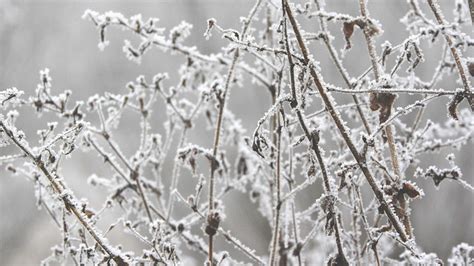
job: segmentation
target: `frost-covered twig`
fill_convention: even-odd
[[[310,68],[310,73],[323,101],[338,129],[354,157],[357,161],[361,169],[372,188],[384,211],[402,240],[405,241],[408,239],[397,218],[388,204],[385,200],[383,192],[379,188],[370,171],[365,164],[347,132],[346,128],[342,122],[339,114],[335,109],[327,93],[326,89],[321,82],[314,68]],[[293,29],[298,41],[298,44],[306,62],[308,64],[310,60],[309,54],[303,39],[302,39],[298,24],[293,16],[292,11],[286,0],[285,3],[285,8]]]
[[[457,69],[463,85],[465,96],[468,101],[472,111],[474,111],[474,97],[472,91],[470,82],[467,76],[466,70],[465,66],[461,60],[460,52],[458,50],[454,45],[450,35],[443,31],[442,31],[452,55],[456,64]],[[442,26],[446,25],[447,23],[445,20],[438,3],[437,0],[428,0],[429,5],[436,18],[437,22]]]
[[[9,126],[0,120],[0,126],[14,144],[25,153],[28,157],[44,175],[49,181],[58,197],[64,202],[64,208],[73,213],[79,221],[94,239],[104,252],[114,261],[119,265],[128,265],[127,260],[119,250],[109,244],[108,240],[104,238],[98,230],[85,215],[85,214],[78,209],[79,204],[78,201],[64,182],[59,180],[57,175],[50,172],[45,165],[40,156],[38,156],[31,151],[27,142],[23,140],[18,139],[16,135],[16,129]]]

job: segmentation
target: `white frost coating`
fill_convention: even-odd
[[[99,51],[104,51],[107,46],[109,46],[110,42],[107,40],[103,41],[102,41],[98,43],[98,48],[101,50]]]
[[[456,162],[464,159],[456,150],[473,141],[474,117],[463,98],[458,107],[459,120],[446,119],[443,104],[456,93],[460,96],[463,90],[450,86],[441,89],[440,83],[458,78],[449,50],[433,44],[443,42],[446,35],[451,37],[458,52],[468,53],[473,40],[464,30],[469,19],[465,2],[455,0],[454,20],[438,26],[426,4],[414,0],[407,3],[407,14],[402,19],[407,37],[390,36],[391,44],[381,35],[383,25],[370,17],[367,27],[378,32],[375,50],[380,66],[380,79],[376,81],[371,68],[367,68],[367,51],[339,62],[340,53],[332,42],[326,43],[322,38],[341,39],[341,30],[354,31],[353,42],[359,42],[365,22],[355,13],[351,15],[314,9],[325,5],[322,0],[296,5],[289,3],[296,23],[309,47],[309,64],[303,59],[289,13],[282,21],[281,1],[257,1],[255,17],[244,17],[234,25],[249,27],[244,37],[236,28],[225,29],[209,18],[204,36],[208,40],[213,30],[224,36],[212,54],[203,54],[195,44],[188,44],[193,25],[182,21],[168,29],[159,28],[158,19],[135,15],[129,18],[112,11],[101,13],[86,9],[83,16],[97,31],[101,50],[110,44],[107,34],[118,29],[128,36],[124,41],[123,52],[128,59],[140,63],[154,47],[171,56],[179,66],[168,70],[171,75],[140,76],[125,86],[91,96],[86,103],[73,102],[72,91],[56,92],[48,69],[41,70],[39,85],[25,97],[15,87],[0,91],[0,145],[10,145],[0,156],[0,164],[7,163],[6,172],[26,177],[34,183],[37,205],[51,217],[64,239],[52,249],[51,255],[43,263],[93,265],[107,263],[107,255],[98,247],[122,257],[130,264],[185,264],[190,261],[189,250],[196,251],[197,261],[206,261],[209,239],[199,228],[206,227],[209,206],[205,195],[211,169],[216,171],[214,209],[223,217],[224,209],[230,220],[252,215],[252,221],[262,223],[280,234],[275,254],[279,263],[321,265],[337,258],[336,236],[324,233],[332,223],[327,211],[337,207],[345,212],[340,216],[342,251],[350,264],[378,264],[372,246],[376,244],[380,264],[437,264],[437,255],[423,253],[413,239],[403,243],[394,229],[380,222],[376,228],[371,221],[373,214],[380,214],[383,223],[387,220],[347,146],[341,136],[341,131],[354,139],[360,166],[369,168],[391,211],[399,218],[402,205],[398,197],[402,193],[417,201],[423,193],[407,171],[447,153],[447,167],[441,163],[417,170],[414,176],[429,178],[439,185],[447,178],[472,190],[472,186],[463,178]],[[268,251],[263,249],[257,256],[251,247],[256,243],[242,244],[246,231],[239,227],[231,236],[225,222],[220,224],[213,252],[218,264],[234,266],[239,255],[243,263],[264,264]],[[61,166],[75,162],[73,153],[87,153],[85,157],[94,161],[87,183],[103,202],[96,212],[95,199],[78,200],[66,182],[71,177]],[[310,114],[304,118],[308,128],[321,131],[319,143],[330,180],[331,194],[321,196],[321,173],[303,142],[307,138],[298,125],[297,113]],[[390,92],[398,95],[387,123],[379,124],[378,111],[371,111],[370,93]],[[392,125],[400,167],[407,179],[394,180],[384,130],[386,125]],[[224,107],[217,155],[213,156],[212,139],[224,88],[235,87],[235,95],[225,95],[230,104]],[[311,69],[316,71],[322,86],[330,92],[329,99],[341,128],[336,127],[324,106],[310,74]],[[128,246],[114,247],[104,238],[125,232],[140,241],[136,253],[121,251]],[[284,40],[285,20],[290,52],[294,63],[297,106],[293,106],[289,82],[288,58]],[[31,115],[38,116],[36,135],[31,137],[21,131],[20,125]],[[450,263],[460,263],[472,247],[463,243],[454,249]],[[299,23],[305,18],[318,24],[318,19],[335,25],[322,32],[314,32],[314,27]],[[239,200],[248,201],[254,210],[243,215],[235,210],[245,203]],[[232,79],[228,79],[229,67],[238,48],[239,57],[232,74]],[[423,65],[423,76],[414,66],[423,64],[423,53],[430,55],[428,68]],[[280,230],[273,229],[277,206],[280,206]],[[175,197],[180,197],[179,211],[170,211]],[[276,198],[276,177],[280,178],[280,203]],[[328,71],[351,81],[343,85],[341,77],[323,76]],[[418,209],[407,206],[404,211],[411,217]],[[392,256],[393,247],[401,248],[402,257]],[[443,115],[433,117],[432,108],[438,108]],[[472,60],[464,57],[460,60],[467,68]],[[233,245],[220,245],[223,236]],[[193,172],[180,171],[183,165]],[[406,226],[397,221],[396,228]],[[372,12],[385,23],[384,17]],[[358,23],[352,30],[349,23]]]

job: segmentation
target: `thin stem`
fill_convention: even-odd
[[[369,27],[364,27],[363,31],[366,40],[370,58],[371,62],[372,62],[374,74],[376,81],[380,81],[379,80],[384,71],[378,61],[378,57],[374,46],[371,33],[369,31]],[[390,156],[393,170],[399,180],[404,178],[402,177],[400,170],[397,150],[396,146],[391,125],[387,125],[385,128],[385,132],[387,140],[389,146]],[[406,233],[408,238],[411,238],[411,234],[412,230],[408,215],[407,216],[408,201],[407,203],[405,197],[403,194],[399,199],[401,207],[400,209],[402,218],[405,228]],[[366,6],[366,0],[359,0],[360,12],[362,16],[366,21],[367,24],[369,21],[368,14]],[[392,109],[392,106],[388,106],[388,108]],[[374,97],[378,97],[376,93]]]
[[[451,96],[455,94],[455,92],[451,91],[442,90],[420,89],[411,89],[395,88],[385,89],[381,88],[373,89],[360,89],[356,90],[344,89],[334,86],[330,85],[327,85],[327,90],[330,92],[346,93],[353,94],[379,93],[395,93],[418,94],[440,95],[441,96],[446,95]]]
[[[138,190],[135,185],[134,187],[128,179],[124,171],[118,167],[118,165],[112,160],[110,156],[105,153],[95,142],[89,135],[88,140],[100,155],[104,157],[104,160],[110,164],[115,172],[127,181],[128,185],[126,186],[138,195],[140,195]],[[193,239],[190,235],[183,231],[179,236],[183,238],[186,242],[191,245],[199,251],[207,256],[208,254],[207,247],[205,248],[202,243]],[[174,231],[178,230],[176,225],[170,221],[166,219],[166,216],[159,211],[154,206],[150,204],[150,210],[155,214],[163,221],[167,223],[170,228]],[[149,187],[152,185],[147,183],[146,186]]]
[[[304,116],[298,107],[298,103],[296,98],[294,98],[297,115],[301,126],[307,138],[310,143],[311,148],[316,156],[323,176],[324,185],[324,189],[327,195],[327,196],[332,195],[330,182],[322,156],[318,145],[319,139],[319,134],[315,131],[310,133],[308,128],[305,122]],[[334,230],[338,252],[339,260],[347,264],[347,260],[345,256],[340,235],[340,231],[338,218],[337,214],[331,206],[327,215],[332,217],[334,220]],[[286,17],[289,8],[287,2],[283,0],[282,1],[284,36],[284,40],[285,46],[287,50],[287,54],[290,54],[290,49],[289,45],[287,28]],[[290,84],[292,92],[296,95],[296,89],[294,75],[294,66],[291,55],[287,57],[290,65]]]
[[[320,22],[320,27],[324,34],[323,39],[324,42],[336,67],[343,78],[344,81],[349,89],[354,89],[354,85],[350,83],[350,78],[347,72],[338,56],[337,51],[331,43],[328,35],[329,33],[327,29],[327,25],[325,19],[321,16],[319,16]],[[361,107],[359,100],[356,95],[352,95],[353,100],[357,107],[357,110],[363,124],[368,134],[372,133],[371,132],[369,124]],[[318,11],[321,11],[321,6],[318,0],[315,0],[316,8],[317,6]]]
[[[473,95],[471,91],[471,86],[469,80],[466,75],[466,71],[461,59],[460,53],[454,45],[450,35],[443,31],[442,31],[448,45],[457,67],[458,72],[463,84],[465,94],[472,110],[474,110],[474,102]],[[447,23],[444,17],[440,8],[437,0],[428,0],[428,3],[433,13],[434,14],[439,25],[446,26]],[[473,12],[471,9],[471,14]]]
[[[281,194],[282,190],[281,185],[281,152],[282,124],[280,112],[283,112],[282,105],[282,101],[278,100],[280,96],[281,88],[283,77],[284,63],[283,63],[275,78],[278,83],[271,92],[272,107],[275,106],[275,113],[272,118],[270,125],[270,132],[272,132],[272,157],[276,156],[276,160],[274,172],[275,173],[274,184],[276,184],[275,193],[271,194],[276,194],[273,205],[274,210],[273,213],[274,215],[272,239],[270,247],[269,265],[273,265],[276,264],[276,258],[280,248],[281,241],[279,241],[281,236],[280,229],[280,223],[281,209],[283,205],[283,201],[281,199]],[[272,189],[273,185],[269,187]]]
[[[151,222],[153,222],[153,218],[150,210],[148,201],[146,196],[143,190],[140,178],[141,176],[137,169],[134,169],[127,159],[125,157],[116,144],[112,141],[111,136],[107,131],[103,131],[103,134],[100,134],[103,136],[105,140],[114,152],[119,158],[126,166],[129,170],[131,179],[135,181],[138,189],[139,194],[142,199],[145,209],[145,210],[150,221]]]
[[[177,187],[179,180],[180,173],[180,169],[181,167],[176,163],[177,157],[178,159],[178,154],[176,154],[176,157],[174,161],[174,165],[173,167],[171,185],[170,190],[170,194],[168,198],[168,209],[167,218],[168,222],[171,217],[173,210],[175,198],[173,195],[174,191]],[[178,150],[182,148],[186,140],[186,136],[188,131],[188,127],[184,127],[181,134],[180,140],[178,146]]]
[[[240,53],[238,47],[234,52],[232,61],[229,66],[222,95],[218,97],[219,107],[216,124],[214,136],[213,149],[212,153],[215,158],[217,157],[220,143],[220,139],[222,124],[227,96],[229,92],[230,88],[230,84],[233,79],[234,71],[238,61]],[[210,174],[208,190],[208,199],[209,203],[208,216],[211,215],[214,208],[214,201],[215,179],[215,170],[211,165],[211,170]],[[241,40],[244,40],[248,29],[262,1],[261,0],[257,0],[249,15],[246,19],[240,36]],[[213,235],[209,233],[208,244],[209,242],[208,262],[212,264],[213,260]]]
[[[0,126],[6,134],[13,142],[20,149],[29,157],[38,169],[45,175],[57,194],[59,195],[64,204],[65,208],[74,214],[74,215],[89,233],[102,250],[110,256],[110,259],[114,260],[119,265],[128,265],[121,256],[121,254],[114,248],[109,245],[107,240],[101,236],[101,235],[95,227],[87,218],[84,213],[83,213],[76,208],[76,204],[78,201],[72,193],[66,191],[70,191],[65,185],[64,181],[59,181],[56,175],[50,172],[39,156],[37,156],[29,149],[27,144],[23,141],[18,140],[11,129],[0,120]]]
[[[273,235],[270,256],[269,265],[275,265],[275,258],[278,251],[278,243],[280,228],[280,213],[282,205],[281,196],[281,132],[282,130],[280,118],[280,110],[277,110],[276,119],[276,154],[275,180],[276,186],[276,196],[274,206],[275,209],[274,216]]]
[[[384,194],[378,185],[367,166],[364,158],[360,155],[348,133],[346,128],[341,119],[339,112],[334,108],[333,101],[330,99],[326,89],[320,79],[313,66],[310,71],[313,81],[320,94],[323,101],[345,142],[354,157],[372,189],[380,204],[382,209],[394,227],[402,241],[407,241],[408,239],[397,217],[394,213],[385,199]],[[310,63],[310,55],[300,32],[299,25],[294,17],[291,9],[288,4],[287,0],[283,0],[285,4],[284,7],[297,39],[299,47],[303,55],[306,64]]]
[[[472,24],[474,24],[474,0],[468,0],[470,12],[471,20]]]

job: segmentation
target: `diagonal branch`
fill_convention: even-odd
[[[323,101],[339,131],[360,168],[366,178],[381,206],[381,208],[385,213],[403,242],[406,242],[408,239],[398,218],[394,213],[391,207],[384,198],[384,194],[380,188],[366,164],[366,160],[360,154],[357,150],[343,122],[339,113],[335,108],[333,103],[326,89],[321,81],[319,76],[314,67],[309,70],[313,80],[313,81]],[[288,0],[284,0],[286,11],[294,32],[297,39],[298,45],[303,55],[306,64],[310,63],[310,55],[307,48],[300,31],[298,23],[294,17],[291,9],[288,4]]]

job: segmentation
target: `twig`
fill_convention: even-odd
[[[17,138],[10,127],[0,120],[0,126],[7,135],[15,144],[19,148],[26,154],[35,165],[47,178],[57,194],[59,195],[64,204],[64,207],[75,215],[78,220],[86,229],[103,251],[109,255],[111,259],[115,261],[119,265],[128,265],[125,259],[120,252],[108,244],[108,240],[102,237],[101,235],[95,227],[82,212],[77,209],[77,203],[78,201],[70,191],[70,189],[66,187],[64,182],[59,183],[56,174],[53,174],[47,169],[40,156],[35,156],[23,139],[21,142]]]
[[[220,141],[221,130],[225,107],[227,101],[227,97],[232,79],[233,79],[234,72],[239,56],[239,49],[236,49],[233,54],[233,58],[228,70],[223,91],[221,96],[218,96],[219,107],[215,129],[213,147],[213,156],[217,158]],[[208,199],[209,203],[208,216],[210,217],[214,209],[215,169],[211,166],[208,190]],[[261,3],[261,0],[257,0],[254,6],[247,17],[240,35],[241,40],[244,40],[248,29]],[[209,246],[209,253],[208,262],[212,264],[213,260],[213,235],[209,233],[209,240],[208,238]]]
[[[466,75],[465,67],[462,63],[460,53],[454,45],[450,35],[443,31],[442,31],[448,45],[457,67],[458,72],[463,84],[465,94],[469,103],[471,110],[474,110],[474,102],[473,95],[471,91],[471,86],[469,80]],[[444,26],[448,25],[444,17],[440,8],[437,0],[428,0],[428,3],[433,13],[434,14],[439,25]],[[471,17],[473,13],[472,6],[472,1],[470,1],[471,13]]]
[[[321,82],[319,77],[314,68],[311,68],[310,71],[313,81],[318,90],[323,101],[338,129],[352,154],[353,155],[380,203],[383,210],[399,235],[402,241],[407,241],[408,239],[398,220],[398,219],[386,201],[383,193],[378,186],[370,171],[367,167],[364,160],[360,155],[347,132],[345,125],[343,124],[339,114],[335,108],[327,93],[326,89]],[[310,56],[300,32],[298,24],[294,17],[291,9],[288,4],[287,0],[283,0],[285,4],[284,7],[298,41],[298,44],[305,60],[306,64],[310,63]]]

